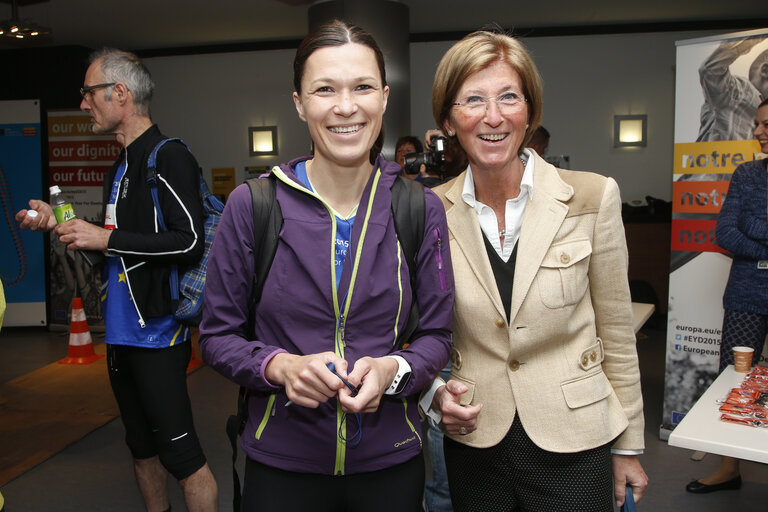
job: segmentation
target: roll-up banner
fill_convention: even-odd
[[[20,100],[16,101],[0,101],[0,201],[3,211],[3,221],[0,231],[0,271],[7,302],[4,326],[37,326],[46,325],[45,266],[43,236],[39,233],[20,229],[14,218],[16,212],[28,207],[28,199],[41,198],[43,186],[41,116],[39,100]]]
[[[752,65],[768,55],[768,29],[757,30],[677,42],[671,251],[664,404],[660,436],[664,440],[717,376],[723,310],[722,299],[731,264],[731,256],[716,245],[715,230],[717,217],[726,195],[732,173],[741,163],[764,157],[752,134],[757,106],[761,100],[761,94],[749,78]],[[765,352],[760,359],[765,362]]]
[[[102,187],[104,176],[122,150],[113,135],[94,135],[91,130],[91,122],[88,115],[78,110],[65,111],[48,111],[49,186],[58,185],[64,198],[71,203],[78,218],[103,225],[102,212]],[[103,329],[99,298],[101,282],[100,269],[91,267],[77,252],[67,251],[64,245],[51,234],[51,286],[50,321],[52,326],[67,326],[73,297],[79,296],[82,300],[90,328]]]

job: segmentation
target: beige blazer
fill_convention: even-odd
[[[509,325],[484,245],[476,212],[461,199],[466,173],[435,189],[446,207],[456,292],[451,377],[466,384],[470,390],[461,397],[462,404],[485,404],[478,417],[478,430],[464,436],[450,436],[455,440],[478,448],[496,445],[506,434],[517,412],[528,435],[542,449],[555,452],[578,452],[615,441],[613,449],[643,449],[643,408],[628,281],[628,260],[618,186],[614,180],[592,173],[558,170],[535,154],[533,196],[526,205],[518,246]]]

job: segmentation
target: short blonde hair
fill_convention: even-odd
[[[449,118],[451,109],[460,88],[470,76],[499,61],[509,64],[519,75],[523,86],[523,93],[527,100],[529,111],[528,126],[519,153],[527,145],[542,119],[542,81],[538,70],[526,48],[516,39],[505,34],[486,31],[476,31],[466,36],[451,47],[441,59],[436,72],[432,89],[432,98],[433,116],[441,130]],[[454,136],[452,140],[458,143]]]

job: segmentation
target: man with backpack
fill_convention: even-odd
[[[81,109],[90,115],[94,134],[113,134],[124,149],[106,176],[103,188],[104,228],[76,219],[57,225],[49,204],[33,199],[29,204],[36,216],[23,209],[15,216],[23,228],[45,231],[52,229],[68,249],[100,251],[106,254],[102,301],[110,380],[126,430],[126,441],[133,456],[135,475],[148,511],[170,510],[166,482],[168,472],[179,481],[189,511],[217,510],[217,487],[195,432],[186,384],[186,369],[191,353],[191,329],[176,318],[177,301],[172,298],[170,276],[200,262],[205,244],[203,203],[200,196],[200,169],[192,153],[181,143],[168,140],[151,121],[149,105],[154,86],[148,70],[134,54],[107,48],[92,54],[81,92]],[[149,156],[157,157],[150,165]]]

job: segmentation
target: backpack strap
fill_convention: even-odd
[[[260,300],[264,284],[276,252],[279,233],[283,223],[282,211],[276,200],[276,176],[272,173],[260,177],[247,180],[252,196],[255,266],[253,287],[250,299],[250,306],[254,307]]]
[[[173,141],[179,141],[189,152],[189,147],[179,138],[167,138],[158,142],[150,154],[147,161],[147,176],[146,181],[150,186],[150,190],[156,213],[158,224],[162,231],[167,231],[159,201],[158,192],[158,176],[156,168],[158,151],[168,142]],[[171,271],[169,281],[172,303],[172,308],[175,312],[179,302],[179,280],[178,265],[174,263],[171,266]]]
[[[416,271],[418,254],[424,238],[425,220],[425,195],[424,188],[420,183],[398,176],[393,184],[391,189],[392,199],[391,205],[396,233],[405,255],[409,271],[412,294],[412,302],[408,321],[405,328],[398,339],[397,348],[401,348],[408,343],[418,326],[419,314],[416,292]]]
[[[283,223],[282,211],[276,200],[276,178],[272,172],[257,178],[246,180],[251,192],[253,213],[254,267],[254,274],[252,290],[248,305],[249,316],[248,325],[248,332],[255,334],[255,319],[252,313],[260,300],[264,284],[276,252],[279,233]],[[237,408],[237,413],[229,417],[226,426],[226,431],[232,447],[233,499],[233,508],[236,512],[241,510],[241,489],[239,477],[236,467],[237,453],[237,437],[242,434],[248,418],[247,404],[250,391],[245,387],[241,386],[238,393]]]

